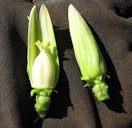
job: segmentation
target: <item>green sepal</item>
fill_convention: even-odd
[[[30,93],[31,97],[33,97],[33,96],[36,92],[36,96],[37,95],[50,96],[52,92],[57,93],[59,93],[58,90],[54,89],[32,89]]]
[[[86,84],[82,87],[89,87],[91,85],[87,83],[88,84]]]
[[[38,36],[39,26],[38,19],[37,8],[38,7],[34,6],[31,11],[29,18],[28,31],[28,43],[27,58],[27,72],[31,83],[32,85],[32,68],[34,61],[38,54],[38,49],[35,44],[38,40]]]
[[[36,95],[40,95],[43,96],[41,95],[46,96],[50,96],[53,91],[53,89],[32,89],[30,93],[31,97],[36,93]]]
[[[88,77],[83,77],[82,75],[81,80],[85,81],[89,81],[91,79]]]

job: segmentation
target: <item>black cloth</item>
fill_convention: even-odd
[[[108,0],[110,1],[102,0],[33,0],[35,1],[27,0],[1,0],[0,3],[0,72],[0,128],[73,128],[132,128],[132,16],[132,0]],[[26,70],[27,58],[27,39],[28,21],[27,17],[30,13],[30,11],[35,3],[39,8],[42,4],[46,4],[50,14],[54,27],[60,61],[60,78],[57,86],[58,94],[52,94],[52,103],[47,118],[34,124],[33,123],[36,116],[34,108],[34,98],[30,98],[30,91],[31,89]],[[98,102],[93,96],[90,89],[82,87],[85,83],[80,80],[81,75],[75,59],[71,41],[68,28],[67,10],[70,3],[72,4],[78,9],[90,26],[97,40],[107,64],[109,79],[106,80],[109,86],[110,100],[103,102]]]

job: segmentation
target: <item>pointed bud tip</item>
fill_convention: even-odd
[[[48,11],[46,6],[43,4],[42,5],[40,8],[40,13],[42,13],[43,11],[43,13]]]
[[[37,6],[35,5],[34,5],[31,10],[31,14],[35,11],[37,10]]]
[[[70,13],[73,12],[77,11],[78,12],[74,5],[70,4],[68,8],[68,10]]]
[[[81,16],[82,17],[79,11],[71,4],[70,4],[68,8],[68,14],[69,24],[71,22],[72,23],[76,23],[74,22],[79,21],[78,18],[79,20]]]
[[[73,12],[71,11],[75,9],[75,8],[71,3],[68,8],[68,13]]]
[[[69,6],[69,9],[74,7],[71,3]]]
[[[46,7],[44,3],[43,5],[42,3],[41,8],[45,9]]]

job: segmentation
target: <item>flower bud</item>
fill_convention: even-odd
[[[39,14],[38,16],[37,8],[38,7],[34,6],[31,11],[29,19],[28,34],[28,40],[27,59],[27,71],[28,75],[31,85],[32,89],[31,91],[31,95],[32,97],[35,93],[36,95],[36,101],[35,106],[34,106],[37,113],[40,118],[45,118],[49,109],[51,102],[51,96],[52,92],[56,92],[55,88],[57,84],[59,77],[59,69],[60,71],[59,58],[56,43],[53,27],[50,16],[48,10],[45,5],[42,5],[40,8]]]
[[[82,76],[81,79],[82,80],[86,81],[88,83],[84,86],[91,86],[94,94],[98,101],[103,101],[109,98],[108,91],[108,85],[104,83],[106,77],[107,69],[105,61],[98,45],[90,28],[87,24],[87,23],[76,8],[72,5],[69,5],[68,12],[69,28],[73,46],[74,51],[76,60],[77,62]]]

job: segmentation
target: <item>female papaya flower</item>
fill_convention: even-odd
[[[68,9],[69,28],[73,46],[74,51],[76,60],[80,69],[82,75],[81,80],[83,80],[87,82],[88,83],[84,86],[91,86],[94,94],[96,96],[97,100],[101,101],[105,100],[109,98],[108,91],[108,87],[106,83],[105,84],[105,79],[107,70],[105,62],[100,50],[94,37],[91,31],[86,22],[81,15],[73,5],[70,5]]]
[[[38,112],[39,117],[43,118],[46,117],[48,111],[51,103],[51,95],[55,88],[58,81],[59,75],[59,61],[57,48],[54,34],[53,27],[48,11],[45,5],[42,5],[40,9],[39,18],[38,20],[38,17],[37,10],[36,6],[33,7],[30,14],[29,21],[28,34],[28,38],[27,65],[27,70],[32,89],[31,91],[31,95],[32,97],[35,93],[36,95],[36,102],[35,107],[37,114]]]

